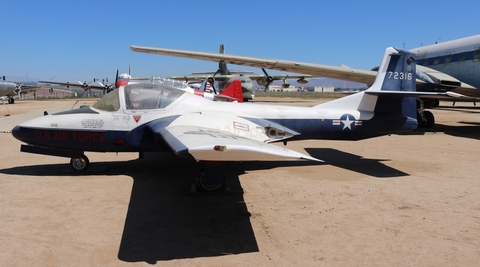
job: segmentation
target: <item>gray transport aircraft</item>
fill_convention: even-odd
[[[94,79],[94,82],[97,82],[101,85],[93,85],[84,81],[83,83],[79,81],[77,81],[77,83],[64,82],[44,81],[39,81],[39,83],[60,85],[65,86],[70,89],[70,86],[75,87],[81,88],[85,91],[88,91],[90,95],[91,93],[91,89],[100,90],[102,90],[104,94],[111,91],[111,90],[115,89],[115,84],[110,84],[108,83],[108,79],[105,80],[105,79],[101,82]]]
[[[432,107],[438,104],[438,100],[468,100],[474,102],[480,98],[480,35],[468,37],[417,48],[409,50],[417,54],[417,91],[444,93],[430,96],[423,96],[418,98],[418,121],[420,127],[424,126],[429,127],[433,126],[435,119],[431,112],[424,110],[425,107]],[[292,72],[321,77],[325,77],[362,83],[369,85],[374,83],[378,67],[371,70],[366,70],[299,62],[282,60],[261,58],[228,54],[201,52],[184,50],[135,46],[130,46],[131,50],[139,52],[219,62]]]
[[[186,82],[198,80],[205,80],[214,86],[215,82],[218,82],[217,86],[218,88],[213,87],[214,91],[220,91],[216,93],[222,92],[226,88],[235,80],[240,80],[242,87],[244,101],[254,100],[254,88],[253,79],[260,85],[265,87],[265,91],[267,91],[271,83],[275,80],[283,80],[282,88],[288,88],[291,84],[286,83],[286,79],[297,79],[297,83],[304,84],[308,83],[307,78],[312,77],[308,75],[270,75],[262,68],[264,74],[257,74],[245,72],[230,71],[228,68],[226,63],[220,61],[218,69],[216,72],[200,72],[192,73],[195,75],[189,76],[172,76],[167,78],[178,80],[185,80]],[[221,44],[219,53],[224,54],[224,45]]]
[[[18,85],[12,82],[5,82],[5,76],[3,76],[3,80],[1,81],[0,82],[0,97],[9,97],[8,98],[8,102],[9,104],[13,104],[14,102],[13,96],[17,95]],[[3,102],[3,98],[2,98],[2,102]]]

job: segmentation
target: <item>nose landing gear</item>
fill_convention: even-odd
[[[71,168],[75,171],[77,172],[81,172],[86,170],[88,168],[89,164],[89,159],[84,155],[79,156],[81,157],[75,158],[71,158],[70,163]]]

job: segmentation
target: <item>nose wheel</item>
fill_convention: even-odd
[[[88,168],[89,164],[89,160],[88,159],[85,155],[81,155],[80,157],[76,158],[71,158],[70,163],[71,168],[75,171],[78,172],[84,171]]]

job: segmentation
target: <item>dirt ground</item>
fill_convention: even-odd
[[[6,109],[0,105],[0,144],[0,266],[119,266],[155,264],[165,266],[479,266],[480,254],[480,109],[469,103],[458,103],[452,108],[450,103],[442,103],[441,107],[433,110],[437,123],[434,129],[357,141],[304,141],[287,143],[288,148],[307,153],[326,162],[322,164],[306,161],[250,162],[230,163],[227,181],[232,190],[218,193],[191,193],[190,188],[194,180],[196,164],[167,153],[152,153],[139,160],[136,153],[86,153],[91,162],[90,170],[82,175],[71,172],[68,159],[19,152],[20,143],[8,131],[15,125],[32,116],[42,116],[44,112],[71,108],[76,100],[50,101],[18,101],[9,107],[11,116],[5,117]],[[317,103],[313,100],[281,99],[285,103],[307,106]],[[279,99],[259,99],[272,104]],[[74,105],[93,103],[84,101]]]

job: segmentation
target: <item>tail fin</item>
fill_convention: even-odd
[[[415,76],[416,67],[414,53],[404,50],[391,47],[386,49],[374,83],[370,88],[365,91],[322,104],[315,106],[314,108],[353,109],[366,112],[402,114],[416,120],[416,101],[415,97],[408,97],[415,94],[416,88],[416,74]]]
[[[369,91],[381,90],[392,91],[416,91],[416,81],[415,73],[416,67],[414,53],[404,50],[403,50],[390,47],[386,49],[374,83],[368,90]]]
[[[227,66],[225,62],[224,61],[220,61],[218,70],[221,75],[231,75],[230,71],[229,71]],[[224,54],[224,46],[222,43],[220,46],[220,51],[218,51],[222,54]]]
[[[219,94],[214,97],[215,100],[220,100],[232,102],[235,101],[240,102],[244,102],[243,99],[243,95],[242,88],[240,80],[236,79],[234,81]]]
[[[415,54],[405,50],[390,47],[386,49],[374,83],[366,92],[368,94],[378,95],[377,104],[375,108],[375,112],[394,112],[398,105],[401,105],[401,110],[396,110],[397,112],[412,118],[416,118],[417,110],[415,97],[401,97],[408,95],[408,92],[416,92],[416,74]]]

